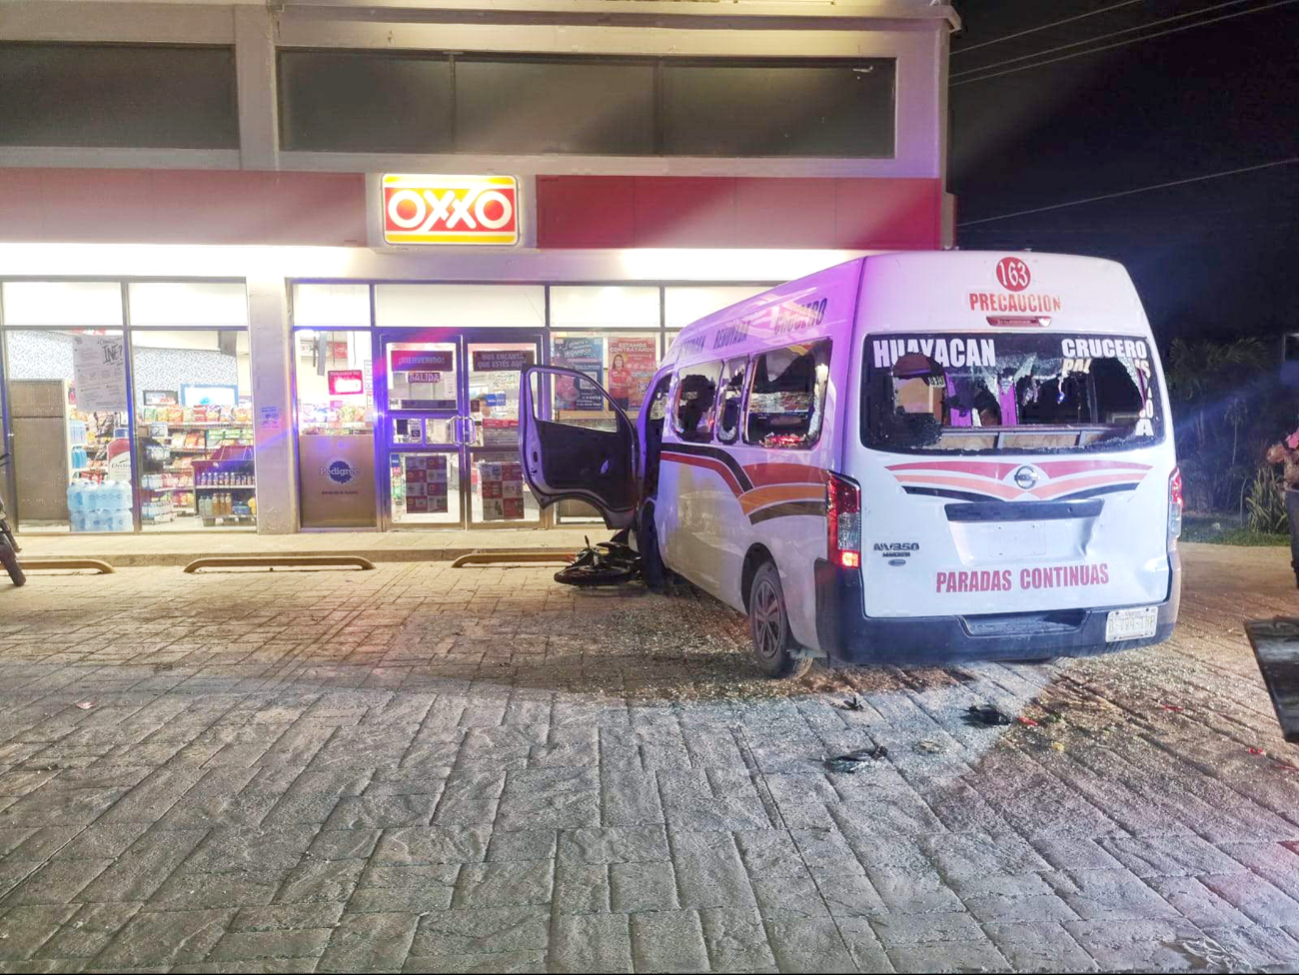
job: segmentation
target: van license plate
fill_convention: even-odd
[[[1151,606],[1141,608],[1112,611],[1108,613],[1106,625],[1106,642],[1115,642],[1152,637],[1156,633],[1158,617],[1158,607]]]

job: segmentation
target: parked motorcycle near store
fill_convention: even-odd
[[[0,498],[0,562],[7,571],[14,585],[19,586],[24,585],[26,578],[18,558],[19,549],[5,515],[3,500]],[[0,469],[4,468],[9,460],[9,453],[0,454]]]

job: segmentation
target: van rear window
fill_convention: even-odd
[[[1153,353],[1148,340],[1129,336],[1085,335],[915,333],[868,337],[865,341],[862,401],[862,436],[865,446],[892,451],[997,453],[1124,449],[1158,443],[1163,437],[1163,419]]]

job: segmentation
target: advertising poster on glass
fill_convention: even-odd
[[[521,464],[517,461],[481,461],[478,466],[482,505],[482,521],[522,520],[524,516]]]
[[[604,337],[557,337],[553,339],[552,365],[581,372],[599,384],[603,384]],[[557,410],[601,412],[604,407],[604,400],[598,388],[592,385],[575,382],[565,377],[555,377],[555,404]]]
[[[643,400],[657,367],[657,339],[650,337],[610,337],[609,342],[609,355],[610,359],[607,389],[615,403],[625,410],[636,410]]]

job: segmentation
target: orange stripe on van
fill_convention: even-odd
[[[825,490],[821,485],[805,484],[766,485],[745,493],[739,497],[742,510],[747,514],[760,507],[778,502],[795,501],[825,501]]]

